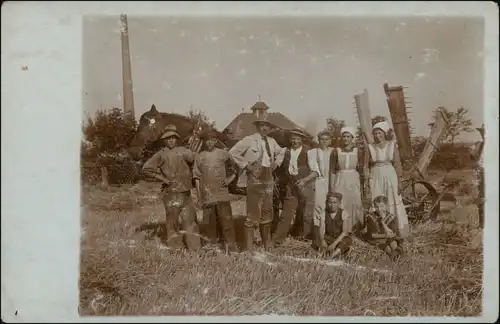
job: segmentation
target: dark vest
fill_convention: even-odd
[[[333,219],[329,215],[325,215],[325,235],[329,236],[335,239],[343,232],[343,224],[342,215],[343,209],[339,207]]]
[[[298,180],[304,178],[310,174],[310,170],[308,166],[307,150],[303,147],[300,152],[298,158],[297,164],[298,168],[298,175],[290,175],[289,171],[289,167],[291,158],[291,149],[288,148],[285,153],[285,154],[282,166],[283,166],[283,171],[287,179],[292,180]]]

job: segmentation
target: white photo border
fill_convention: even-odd
[[[416,2],[276,2],[187,2],[84,2],[4,2],[2,8],[1,34],[2,38],[2,218],[2,278],[2,319],[7,322],[163,322],[167,321],[192,322],[268,322],[341,322],[355,320],[361,322],[421,322],[493,322],[498,316],[498,125],[498,58],[498,6],[493,2],[486,1]],[[80,148],[82,111],[82,15],[111,15],[119,17],[120,12],[130,15],[173,16],[193,15],[206,16],[268,16],[272,15],[313,16],[477,16],[485,18],[484,53],[484,118],[487,138],[484,154],[486,181],[486,193],[484,243],[484,281],[483,316],[474,318],[438,317],[387,318],[375,317],[318,317],[270,316],[204,317],[189,316],[177,317],[78,317],[78,286],[80,243]]]

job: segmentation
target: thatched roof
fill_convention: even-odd
[[[253,122],[258,119],[256,113],[243,112],[234,118],[224,130],[223,133],[227,133],[233,143],[246,136],[251,135],[257,131]],[[277,126],[282,130],[288,130],[296,128],[303,130],[307,134],[311,136],[304,128],[296,124],[280,112],[266,112],[269,121]],[[253,112],[255,109],[266,110],[270,108],[263,102],[260,101],[251,107]],[[270,134],[280,142],[278,139],[283,137],[283,132],[276,132],[276,134]]]

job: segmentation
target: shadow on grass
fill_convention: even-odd
[[[164,237],[166,233],[165,226],[165,222],[149,222],[138,226],[135,230],[136,234],[141,232],[145,234],[146,239],[153,240],[156,238],[160,238]],[[241,250],[243,248],[244,240],[244,227],[245,217],[241,215],[237,215],[233,217],[233,223],[235,234],[236,243]],[[202,238],[202,244],[208,244],[207,237],[208,235],[206,225],[202,223],[198,224],[198,228]],[[217,234],[218,232],[219,243],[223,243],[223,239],[221,231],[219,224],[218,223]]]
[[[136,233],[143,232],[146,236],[147,240],[148,239],[162,238],[166,233],[165,228],[165,222],[151,222],[140,225],[135,230]]]

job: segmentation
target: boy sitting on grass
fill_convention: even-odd
[[[320,226],[314,226],[315,236],[315,243],[313,243],[313,248],[334,258],[347,253],[352,245],[351,228],[349,228],[350,221],[350,215],[344,210],[340,206],[343,197],[342,194],[338,193],[329,192],[326,197],[326,206],[324,219],[320,222]]]
[[[386,252],[393,261],[399,258],[403,252],[401,245],[403,240],[396,236],[397,230],[395,216],[388,211],[388,199],[384,196],[378,196],[372,201],[376,210],[372,213],[367,215],[365,221],[366,226],[364,230],[364,239],[369,243],[380,248]]]

